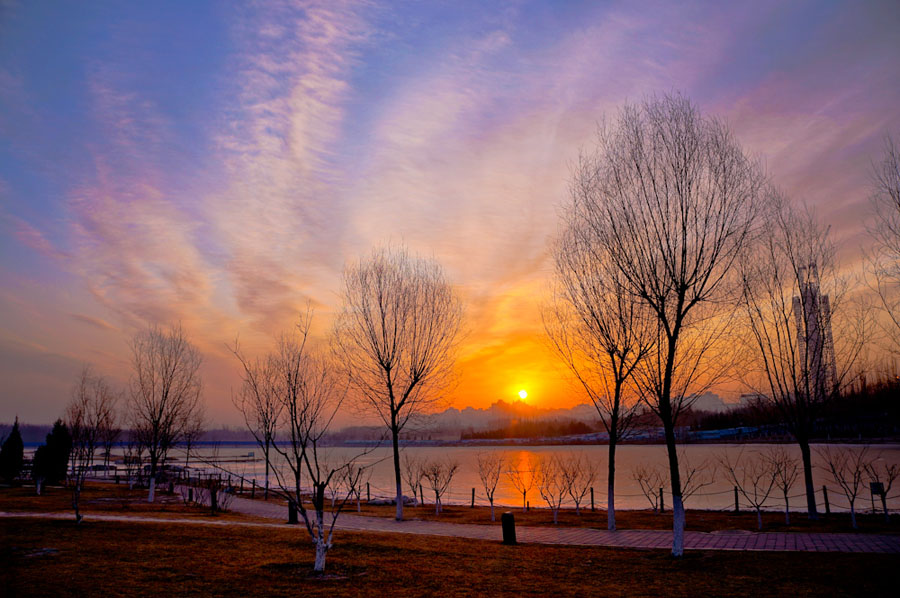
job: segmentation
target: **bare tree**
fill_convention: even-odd
[[[272,447],[280,455],[283,466],[273,468],[280,494],[300,513],[310,538],[315,547],[315,572],[324,572],[327,553],[332,546],[335,525],[342,510],[355,493],[364,469],[354,466],[356,458],[339,460],[331,459],[323,446],[325,436],[346,395],[346,380],[338,372],[340,368],[323,351],[314,349],[309,337],[313,314],[308,310],[294,332],[282,335],[271,358],[277,395],[282,402],[280,429],[284,430],[284,443],[273,442]],[[334,500],[325,500],[328,492],[333,492]],[[302,486],[304,479],[312,486],[308,490]],[[307,500],[313,510],[307,509]]]
[[[185,471],[189,468],[191,453],[192,449],[200,439],[206,432],[206,426],[207,426],[205,409],[201,403],[197,407],[190,415],[183,431],[181,439],[185,446]]]
[[[764,458],[768,460],[775,474],[775,484],[782,493],[784,501],[785,515],[785,524],[790,526],[789,492],[799,477],[800,472],[800,468],[796,461],[787,452],[783,447],[779,446],[770,449],[764,454]]]
[[[72,492],[72,504],[77,522],[81,523],[82,517],[80,510],[80,496],[96,450],[101,444],[104,428],[114,417],[113,411],[115,402],[115,396],[104,378],[92,375],[89,367],[85,366],[81,372],[70,402],[67,407],[65,420],[72,439],[70,488]]]
[[[117,391],[111,395],[109,409],[104,410],[104,419],[100,422],[99,437],[100,446],[103,455],[104,475],[108,475],[110,464],[112,449],[122,433],[121,429],[118,425],[119,418],[118,405],[121,395],[121,391]]]
[[[439,514],[442,510],[442,496],[446,493],[453,478],[459,467],[458,463],[451,461],[434,460],[423,464],[422,469],[424,477],[428,482],[435,496],[435,514]]]
[[[900,352],[900,148],[892,137],[887,137],[885,141],[884,154],[880,163],[874,167],[875,192],[872,197],[872,203],[874,210],[874,220],[868,228],[875,242],[873,250],[869,260],[870,270],[874,280],[873,286],[879,298],[885,318],[882,322],[883,329],[890,341],[893,352]]]
[[[848,501],[850,506],[851,522],[853,529],[858,529],[856,518],[855,502],[864,487],[863,478],[871,461],[871,456],[868,445],[858,449],[846,447],[838,447],[827,445],[818,451],[821,458],[825,464],[825,468],[830,474],[834,482],[840,487]]]
[[[889,514],[887,506],[887,496],[893,485],[894,481],[900,477],[900,464],[887,462],[883,457],[880,456],[870,461],[865,467],[871,481],[881,485],[881,490],[879,493],[886,522],[889,522]]]
[[[660,492],[663,486],[667,481],[666,472],[645,463],[638,463],[632,469],[632,477],[638,483],[642,493],[647,499],[655,513],[659,513],[660,501]]]
[[[510,483],[517,492],[521,493],[523,497],[523,511],[527,511],[527,492],[531,490],[534,486],[535,480],[535,473],[533,470],[524,468],[520,462],[516,467],[505,472],[507,478]]]
[[[679,460],[681,471],[683,500],[686,501],[700,490],[715,483],[717,469],[715,463],[708,460],[704,459],[698,463],[687,457],[686,453],[682,451],[679,456]]]
[[[598,469],[596,465],[583,455],[579,455],[566,458],[560,458],[559,463],[568,489],[568,493],[574,504],[576,511],[576,515],[580,515],[580,506],[589,492],[598,474]]]
[[[422,481],[425,475],[423,461],[415,457],[408,453],[404,453],[402,463],[403,468],[402,473],[404,479],[410,488],[414,502],[418,505],[418,498],[421,494],[423,483]]]
[[[620,291],[626,282],[606,251],[610,250],[598,237],[585,211],[588,204],[584,199],[596,190],[588,162],[583,162],[572,189],[574,200],[567,210],[565,226],[554,246],[556,288],[552,305],[543,311],[544,326],[553,348],[584,389],[593,404],[608,435],[607,529],[615,531],[615,459],[617,444],[630,433],[639,395],[631,377],[639,363],[647,357],[655,341],[654,324],[644,305],[631,295]]]
[[[275,376],[276,371],[273,359],[259,359],[251,360],[242,354],[237,339],[231,350],[241,364],[243,371],[243,382],[240,390],[232,401],[243,416],[247,428],[251,433],[262,451],[265,463],[264,499],[268,500],[272,451],[277,431],[277,426],[283,411],[283,401],[277,392]]]
[[[774,461],[765,458],[759,454],[747,455],[742,448],[733,459],[726,450],[719,457],[719,462],[729,479],[748,503],[754,508],[757,516],[758,530],[762,530],[762,519],[761,512],[776,484],[777,472],[774,466]]]
[[[169,451],[182,437],[200,406],[201,383],[199,371],[202,359],[199,352],[188,340],[179,324],[166,330],[153,326],[134,336],[132,343],[132,362],[133,372],[131,381],[130,416],[133,434],[147,452],[150,469],[148,502],[154,502],[157,479],[165,463]]]
[[[440,394],[450,380],[455,359],[456,341],[461,327],[462,309],[460,301],[436,261],[411,256],[405,248],[379,248],[369,258],[347,266],[344,272],[343,308],[335,327],[336,349],[364,406],[381,418],[391,435],[396,489],[396,520],[403,520],[402,478],[400,468],[399,436],[410,418],[427,410],[440,398]]]
[[[491,522],[495,521],[494,502],[494,498],[495,492],[505,465],[505,460],[501,454],[495,452],[479,453],[477,459],[478,475],[489,502],[491,511]]]
[[[747,333],[739,336],[748,344],[748,362],[741,368],[745,384],[775,405],[782,419],[800,447],[807,501],[808,516],[814,520],[817,516],[810,444],[814,423],[820,418],[823,405],[844,389],[860,359],[868,331],[868,317],[862,307],[848,302],[849,281],[841,275],[835,261],[835,248],[826,228],[822,227],[812,213],[795,209],[781,196],[773,194],[766,220],[765,232],[741,261],[740,268],[743,290],[741,298]]]
[[[667,446],[673,504],[673,557],[683,555],[685,513],[674,426],[680,413],[701,390],[709,387],[723,371],[719,351],[727,349],[722,337],[727,329],[735,289],[733,265],[752,236],[758,221],[760,196],[767,183],[758,165],[746,157],[723,122],[701,116],[695,106],[682,96],[665,95],[623,108],[613,126],[600,128],[597,155],[583,157],[575,173],[575,187],[585,190],[576,194],[574,206],[591,229],[615,273],[618,291],[638,301],[652,316],[657,337],[652,349],[635,372],[645,401],[662,421]]]
[[[535,482],[540,495],[548,505],[552,513],[554,524],[558,524],[558,514],[564,500],[570,491],[570,481],[559,458],[553,456],[548,458],[543,458],[538,461],[535,468]]]

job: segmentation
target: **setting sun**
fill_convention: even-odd
[[[518,395],[522,401],[523,400],[526,399],[528,395],[527,391],[523,389],[518,392]]]

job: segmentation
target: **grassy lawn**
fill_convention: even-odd
[[[329,555],[326,579],[311,578],[312,549],[299,529],[210,528],[183,524],[85,522],[77,528],[73,521],[0,520],[0,534],[4,539],[0,554],[0,594],[8,596],[132,596],[207,595],[330,596],[387,595],[393,596],[522,595],[580,596],[587,595],[701,596],[816,595],[896,595],[895,555],[788,553],[692,552],[680,561],[671,560],[664,551],[647,551],[525,545],[510,547],[491,542],[400,535],[339,533]]]

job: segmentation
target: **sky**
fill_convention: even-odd
[[[466,334],[460,346],[458,383],[446,396],[451,405],[483,407],[527,389],[530,403],[561,408],[584,401],[547,348],[538,311],[552,276],[549,252],[575,158],[592,143],[598,121],[651,94],[678,91],[692,99],[705,114],[726,120],[747,152],[761,160],[772,179],[788,196],[812,205],[844,244],[849,265],[858,260],[871,186],[871,169],[887,134],[900,135],[900,3],[886,2],[563,2],[559,1],[435,2],[33,2],[0,0],[0,380],[0,421],[49,422],[61,415],[79,370],[86,363],[124,389],[129,378],[129,339],[150,323],[180,323],[203,354],[204,397],[213,423],[238,424],[230,393],[240,384],[235,361],[226,346],[237,338],[250,354],[267,349],[276,333],[290,327],[308,301],[316,308],[316,332],[325,334],[340,303],[341,268],[382,243],[399,243],[442,264],[466,304]]]

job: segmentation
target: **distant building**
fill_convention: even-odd
[[[829,296],[820,294],[819,280],[816,263],[812,263],[805,267],[801,267],[799,272],[800,286],[800,296],[793,296],[793,310],[797,333],[798,357],[801,374],[808,377],[808,391],[812,400],[823,399],[833,391],[836,381],[836,365],[831,323]]]

